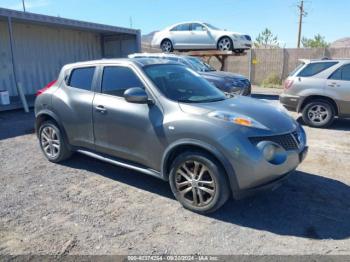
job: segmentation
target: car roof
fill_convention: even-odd
[[[195,58],[195,57],[187,55],[168,54],[166,54],[168,53],[133,53],[135,54],[131,54],[127,57],[132,58],[150,58],[154,57],[165,58],[169,57],[176,58]]]
[[[345,62],[350,61],[350,58],[335,59],[331,59],[324,57],[326,58],[318,59],[299,59],[300,62],[307,64],[311,63],[324,62],[343,62],[343,61]]]
[[[180,64],[173,61],[168,60],[164,59],[150,58],[145,57],[141,58],[120,58],[104,59],[94,60],[79,62],[68,64],[63,67],[66,69],[73,68],[77,67],[92,66],[104,64],[124,64],[126,65],[135,64],[141,67],[148,66],[146,65],[165,64]]]

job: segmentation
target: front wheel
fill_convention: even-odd
[[[304,122],[308,125],[314,127],[326,127],[332,124],[335,115],[335,111],[332,105],[328,101],[322,100],[315,100],[310,102],[305,105],[302,111],[302,117]]]
[[[233,50],[233,45],[232,40],[228,37],[223,37],[220,39],[219,40],[217,44],[217,49],[221,51],[228,51]]]
[[[187,152],[178,156],[173,163],[170,172],[169,180],[172,191],[176,198],[185,208],[198,213],[209,213],[214,211],[223,205],[229,197],[229,189],[227,185],[226,176],[224,171],[220,164],[210,156],[206,154],[198,152]]]
[[[172,52],[173,51],[173,47],[172,42],[168,39],[166,39],[162,41],[161,46],[161,50],[166,53]]]

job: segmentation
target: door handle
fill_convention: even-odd
[[[340,85],[334,82],[329,84],[328,85],[328,86],[333,87],[339,87]]]
[[[95,107],[97,111],[101,113],[105,113],[107,110],[104,106],[100,105],[99,105]]]

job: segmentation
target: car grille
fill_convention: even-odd
[[[281,135],[272,136],[256,137],[250,137],[249,140],[250,140],[252,144],[257,145],[259,142],[264,141],[270,141],[275,143],[279,145],[288,151],[291,150],[297,150],[299,146],[300,143],[297,132],[293,132],[293,133]]]

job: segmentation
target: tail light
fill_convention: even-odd
[[[286,90],[292,87],[293,83],[293,80],[286,79],[284,83],[284,89],[286,89]]]
[[[54,80],[52,81],[45,86],[45,87],[41,89],[36,92],[36,96],[38,96],[45,92],[47,90],[54,85],[57,81],[58,80]]]

